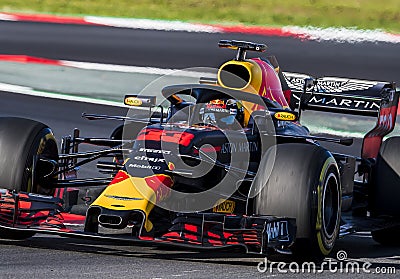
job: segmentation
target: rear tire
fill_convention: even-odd
[[[22,118],[4,117],[0,119],[0,183],[1,187],[18,192],[28,192],[46,195],[52,195],[54,190],[51,186],[52,178],[46,179],[32,185],[32,168],[34,155],[39,155],[45,158],[57,161],[58,157],[57,144],[52,132],[47,126],[37,121]],[[0,228],[0,237],[10,239],[24,239],[32,236],[36,233],[30,232],[16,231],[3,228]]]
[[[328,151],[316,145],[306,144],[289,143],[275,146],[268,150],[261,161],[258,174],[252,185],[252,191],[256,190],[258,192],[253,202],[254,213],[260,215],[286,216],[296,218],[297,231],[295,244],[292,250],[295,256],[302,259],[312,259],[317,261],[321,260],[331,252],[335,244],[340,228],[340,218],[341,196],[340,178],[336,161]],[[275,159],[270,176],[266,177],[267,164],[274,160],[275,155]]]

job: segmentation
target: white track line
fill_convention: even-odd
[[[150,67],[130,66],[122,65],[108,64],[85,62],[70,61],[64,60],[60,60],[58,65],[72,67],[89,70],[111,71],[113,72],[136,73],[146,74],[161,75],[169,75],[177,77],[192,77],[196,78],[204,77],[216,77],[216,69],[214,74],[201,71],[202,68],[198,68],[200,71],[195,71],[196,68],[188,69],[174,69],[160,68]]]
[[[353,28],[328,28],[306,27],[289,26],[287,27],[283,27],[283,30],[299,35],[304,38],[309,40],[324,41],[332,41],[342,43],[354,43],[371,42],[375,43],[379,42],[396,43],[400,43],[400,34],[392,34],[385,32],[381,30],[364,30]]]
[[[216,27],[207,25],[197,24],[188,23],[179,21],[155,20],[145,19],[138,19],[103,17],[87,16],[83,18],[86,22],[116,27],[130,28],[139,29],[150,30],[173,31],[197,32],[208,33],[221,33],[224,31],[220,28]]]
[[[309,26],[304,27],[296,26],[283,26],[281,30],[292,36],[298,36],[304,39],[320,41],[333,41],[343,43],[381,42],[396,43],[400,43],[400,34],[391,34],[381,30],[366,30],[354,28],[335,27],[329,28],[321,28]],[[87,16],[83,18],[86,22],[116,27],[150,30],[173,31],[198,32],[205,33],[225,33],[235,31],[239,33],[244,32],[242,26],[217,26],[211,25],[190,23],[178,21],[157,20],[143,19],[116,18],[106,17]],[[266,33],[268,35],[267,27],[265,27]]]
[[[109,101],[92,98],[69,95],[58,93],[52,93],[36,90],[32,88],[23,86],[8,84],[4,83],[0,83],[0,91],[4,91],[13,93],[33,96],[40,97],[55,99],[65,100],[70,101],[88,103],[93,104],[110,106],[127,108],[127,106],[123,104],[121,99],[121,103],[112,101]]]
[[[18,21],[18,18],[12,15],[11,15],[0,13],[0,20],[9,21]]]

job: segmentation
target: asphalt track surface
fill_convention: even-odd
[[[218,40],[224,38],[250,40],[269,43],[272,53],[278,56],[280,62],[287,71],[318,73],[325,75],[347,76],[379,80],[399,80],[400,65],[399,60],[399,46],[391,44],[360,44],[354,45],[330,43],[302,42],[294,39],[239,35],[201,34],[131,30],[103,27],[0,22],[0,51],[5,54],[24,54],[59,59],[172,68],[182,68],[190,66],[218,66],[223,60],[231,57],[233,53],[227,50],[217,50],[216,45]],[[283,277],[308,278],[311,274],[300,274],[258,273],[256,266],[262,257],[251,255],[247,256],[236,251],[204,252],[154,247],[132,246],[128,244],[88,242],[77,239],[62,238],[44,235],[39,235],[25,241],[12,241],[0,240],[0,278],[94,278],[180,278],[215,278],[254,278]],[[1,92],[1,106],[0,115],[28,117],[44,122],[53,128],[57,138],[66,134],[71,134],[73,128],[80,127],[84,136],[104,136],[110,134],[117,124],[110,121],[91,122],[80,118],[81,112],[99,112],[103,114],[125,114],[124,109],[18,95]],[[400,249],[380,246],[367,235],[359,234],[339,240],[335,251],[345,250],[352,261],[373,263],[372,267],[395,267],[400,270]],[[340,272],[332,273],[327,270],[318,277],[329,278],[343,278],[349,276]],[[361,274],[350,275],[355,278],[375,278],[377,274]],[[359,149],[359,142],[352,149],[352,153]],[[283,259],[278,257],[269,259],[278,261]]]

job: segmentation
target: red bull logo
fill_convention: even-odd
[[[217,99],[215,100],[211,100],[206,106],[207,109],[226,109],[226,105],[224,100]]]

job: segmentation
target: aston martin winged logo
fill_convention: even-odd
[[[355,91],[366,90],[378,84],[378,82],[372,81],[366,81],[362,80],[341,78],[331,77],[324,77],[322,78],[318,78],[316,86],[314,89],[315,92],[324,93],[338,93],[350,91]],[[304,79],[309,77],[308,75],[293,73],[289,73],[285,72],[284,75],[289,87],[294,91],[302,91],[304,84]]]

